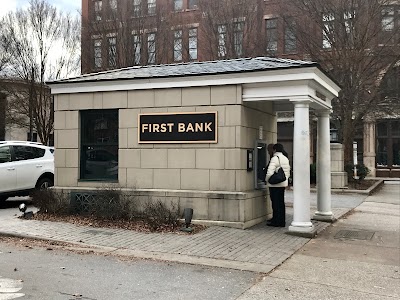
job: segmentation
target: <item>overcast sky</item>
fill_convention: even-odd
[[[80,12],[81,6],[81,1],[83,0],[47,0],[49,3],[55,6],[60,10],[73,13],[78,14],[78,9]],[[10,10],[14,10],[17,8],[23,7],[28,5],[29,1],[30,0],[0,0],[1,2],[0,17],[4,15],[10,11]]]

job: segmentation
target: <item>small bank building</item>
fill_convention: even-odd
[[[340,88],[321,69],[316,63],[295,60],[259,57],[254,58],[133,67],[90,74],[49,83],[54,96],[55,172],[55,188],[67,192],[73,197],[91,192],[108,184],[115,184],[127,191],[133,191],[145,199],[155,199],[194,210],[192,221],[209,225],[219,225],[245,229],[265,220],[272,212],[267,189],[264,183],[264,168],[268,162],[267,144],[277,142],[277,112],[283,111],[294,112],[293,171],[294,216],[288,228],[290,234],[312,234],[315,230],[310,218],[321,220],[332,220],[331,201],[330,148],[330,125],[331,100],[338,95]],[[318,205],[316,213],[310,212],[310,137],[309,116],[312,109],[318,117],[317,149]]]

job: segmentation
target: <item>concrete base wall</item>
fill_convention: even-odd
[[[333,143],[330,145],[331,155],[331,188],[343,188],[347,186],[348,184],[348,176],[346,172],[344,172],[344,155],[343,144]]]
[[[348,174],[345,172],[331,172],[331,188],[335,188],[334,189],[346,187],[348,184]]]
[[[179,207],[182,214],[185,208],[193,208],[193,223],[207,225],[214,225],[245,229],[264,221],[271,214],[268,195],[266,191],[232,192],[221,192],[182,190],[171,190],[129,189],[123,188],[119,191],[130,195],[134,201],[138,201],[139,204],[154,201],[160,201],[167,206],[175,207]],[[95,188],[81,188],[55,187],[55,191],[61,191],[69,195],[72,193],[93,194],[96,190]]]

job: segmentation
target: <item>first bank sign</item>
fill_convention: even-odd
[[[138,142],[141,143],[217,143],[217,112],[193,112],[191,113],[168,113],[146,114],[139,114],[138,123]]]

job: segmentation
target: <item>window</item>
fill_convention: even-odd
[[[400,167],[400,120],[382,120],[377,123],[377,141],[376,162],[378,167],[396,168]]]
[[[355,12],[348,12],[344,13],[344,21],[346,34],[352,34],[354,30],[354,24]]]
[[[134,61],[134,65],[140,65],[141,61],[141,39],[139,35],[133,35],[133,47]]]
[[[95,68],[101,68],[102,66],[102,41],[100,40],[94,40],[94,64]]]
[[[188,9],[197,9],[198,7],[198,0],[188,0]]]
[[[234,45],[235,53],[237,57],[241,57],[243,54],[243,36],[244,22],[235,22],[234,25]]]
[[[272,19],[267,19],[266,22],[266,51],[268,55],[275,55],[277,54],[278,44],[278,40],[277,29],[278,21],[277,17]]]
[[[226,25],[218,25],[218,57],[222,58],[226,56]]]
[[[174,47],[173,51],[174,55],[174,61],[182,61],[182,30],[178,30],[174,31]]]
[[[382,29],[384,31],[392,31],[394,28],[394,19],[395,21],[394,15],[394,11],[395,13],[394,7],[387,7],[382,10],[382,21],[381,19]]]
[[[174,0],[174,10],[177,11],[181,11],[183,8],[183,0]]]
[[[198,59],[197,42],[197,28],[192,28],[190,29],[189,30],[189,60],[193,61]]]
[[[108,40],[108,61],[109,67],[116,67],[117,52],[116,49],[116,37],[109,37]]]
[[[285,37],[284,44],[284,52],[287,53],[292,53],[296,52],[297,48],[296,41],[296,34],[295,27],[296,25],[295,20],[291,19],[288,19],[285,28],[285,34],[284,39]]]
[[[26,160],[38,158],[43,157],[45,153],[45,150],[40,148],[28,146],[13,146],[13,149],[16,161]]]
[[[155,15],[156,13],[156,0],[148,0],[147,3],[147,5],[148,15]]]
[[[322,46],[324,49],[328,49],[332,48],[333,38],[334,25],[334,21],[335,19],[334,14],[330,13],[328,14],[324,14],[323,17],[323,21],[324,25],[323,30],[323,37]]]
[[[155,42],[156,34],[154,33],[149,33],[147,36],[147,45],[148,59],[148,63],[150,64],[154,64],[156,61],[156,40]]]
[[[118,128],[119,124],[118,119],[118,110],[88,110],[81,112],[81,158],[80,179],[98,180],[103,180],[110,179],[114,180],[118,179]]]
[[[94,4],[94,8],[95,18],[98,22],[99,21],[102,19],[102,1],[95,1]]]
[[[109,0],[109,5],[110,9],[114,12],[116,12],[117,8],[117,0]]]
[[[2,163],[11,162],[11,154],[10,147],[8,146],[2,146],[4,147],[0,147],[0,164]]]
[[[37,133],[34,132],[32,135],[33,139],[32,137],[32,141],[31,139],[30,132],[28,132],[27,135],[27,141],[37,142]]]
[[[141,16],[141,0],[133,0],[133,13],[134,17],[138,17]]]

